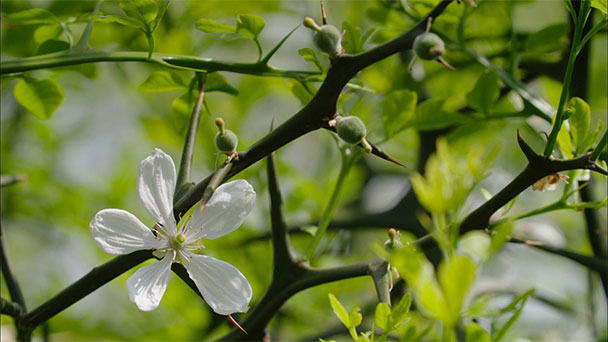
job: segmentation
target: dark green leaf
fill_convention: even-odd
[[[528,36],[524,44],[524,52],[526,55],[535,54],[543,54],[557,52],[561,51],[568,46],[568,25],[565,23],[559,23],[544,28]]]
[[[493,70],[486,70],[482,76],[478,80],[473,90],[467,94],[467,101],[470,107],[483,114],[488,114],[499,96],[500,87],[498,74]]]
[[[417,96],[415,92],[407,90],[398,90],[387,95],[382,103],[382,122],[388,139],[404,129],[407,123],[411,121],[416,108]]]
[[[16,86],[14,92],[15,97],[18,102],[36,117],[42,120],[49,120],[63,102],[65,95],[59,84],[54,79],[47,79],[41,80],[25,77],[20,80]]]
[[[406,127],[414,127],[420,130],[429,130],[440,129],[451,125],[469,123],[472,119],[469,117],[454,113],[448,112],[442,109],[445,99],[431,99],[422,103],[417,106],[412,120],[407,123]]]
[[[238,90],[228,83],[228,80],[223,76],[218,73],[210,73],[207,77],[205,89],[206,92],[211,92],[215,91],[227,93],[233,95],[238,95]]]
[[[156,1],[152,0],[123,0],[120,2],[120,6],[123,10],[127,16],[135,20],[140,23],[145,32],[150,33],[152,32],[150,25],[154,20],[156,16],[158,9],[158,5]]]
[[[52,13],[46,10],[38,8],[34,8],[23,11],[9,14],[5,16],[6,21],[16,24],[29,25],[41,24],[54,25],[60,25],[61,21]]]
[[[220,23],[207,18],[201,18],[196,21],[195,26],[198,30],[209,33],[235,33],[236,27],[231,25]]]
[[[239,15],[237,20],[236,33],[241,34],[246,37],[253,39],[257,39],[257,38],[265,26],[265,22],[263,18],[258,16],[247,14]]]
[[[68,42],[60,40],[52,39],[46,41],[41,45],[36,53],[36,55],[41,55],[53,53],[66,50],[70,48],[70,44]]]
[[[348,22],[344,21],[342,25],[343,31],[345,32],[342,41],[342,45],[346,52],[353,54],[355,54],[362,51],[362,47],[360,41],[361,31],[359,27]]]
[[[138,90],[144,92],[162,92],[187,89],[187,85],[176,73],[167,71],[157,71],[150,74],[146,80],[138,87]]]

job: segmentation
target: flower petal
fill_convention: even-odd
[[[130,300],[136,304],[141,311],[150,311],[157,308],[170,280],[171,270],[171,266],[173,259],[173,253],[169,253],[161,260],[150,265],[142,267],[135,272],[127,281],[126,286]]]
[[[151,230],[142,223],[132,214],[126,211],[118,209],[105,209],[98,212],[94,218],[90,221],[90,233],[94,240],[105,253],[117,255],[126,254],[139,250],[146,249],[156,249],[164,246],[164,242],[156,240]]]
[[[143,205],[150,214],[167,228],[171,226],[175,226],[173,212],[173,199],[176,183],[176,173],[175,166],[171,157],[158,148],[140,163],[137,185],[140,198]]]
[[[199,238],[214,239],[225,235],[237,229],[242,224],[246,217],[252,209],[255,203],[256,194],[251,185],[246,180],[237,180],[221,185],[216,190],[201,212],[200,205],[196,208],[188,225],[193,227],[193,236],[189,236],[189,239],[195,239]],[[202,227],[202,231],[198,229]]]
[[[215,312],[221,315],[228,315],[237,312],[245,312],[249,309],[248,305],[252,296],[252,289],[249,283],[243,274],[234,266],[226,262],[204,255],[197,255],[193,254],[191,259],[187,261],[186,268],[191,278],[196,284],[204,299]]]

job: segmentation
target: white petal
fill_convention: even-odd
[[[173,253],[169,253],[161,260],[150,265],[142,267],[135,272],[127,281],[126,286],[130,300],[136,304],[141,311],[150,311],[157,308],[170,280],[171,270],[171,266],[173,259]]]
[[[187,261],[186,268],[190,276],[203,296],[205,300],[214,311],[221,315],[228,315],[237,312],[245,312],[249,309],[248,305],[252,296],[252,289],[249,283],[243,274],[234,266],[226,262],[204,255],[192,255],[192,259]]]
[[[151,230],[142,223],[132,214],[126,211],[118,209],[105,209],[98,212],[94,218],[90,221],[90,233],[94,240],[105,253],[118,255],[125,254],[144,249],[156,249],[163,246],[164,242],[156,240]]]
[[[246,217],[252,209],[255,203],[256,194],[251,185],[246,180],[237,180],[221,185],[216,190],[201,212],[200,205],[196,208],[188,225],[193,227],[196,236],[190,237],[193,239],[199,238],[214,239],[225,235],[237,229],[242,224]],[[198,229],[202,227],[202,231]]]
[[[173,199],[176,183],[176,173],[175,166],[171,157],[159,149],[155,149],[154,152],[140,163],[137,185],[140,198],[143,205],[150,214],[167,228],[174,225],[173,206]]]

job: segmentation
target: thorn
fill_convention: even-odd
[[[517,131],[517,137],[518,143],[522,151],[526,157],[529,163],[532,163],[533,161],[538,159],[538,156],[532,149],[523,139],[520,134],[519,128]]]
[[[203,200],[202,202],[201,200],[201,204],[199,208],[199,212],[202,212],[204,207],[205,207],[206,201]]]
[[[431,26],[433,19],[433,17],[428,17],[427,22],[426,28],[425,32],[430,32]]]
[[[327,19],[325,10],[324,5],[322,0],[320,2],[322,15],[322,19],[323,25],[327,25]]]
[[[444,58],[439,57],[436,60],[445,67],[449,69],[450,70],[454,71],[457,70],[443,59]]]
[[[400,166],[404,168],[408,168],[405,165],[399,162],[392,158],[376,147],[372,145],[372,149],[373,148],[371,153],[377,156],[390,162]]]
[[[272,117],[271,122],[270,128],[270,132],[272,132],[274,128],[274,117]]]
[[[234,318],[230,315],[227,316],[228,321],[238,328],[240,330],[247,335],[249,334],[234,320]]]
[[[526,240],[523,242],[527,245],[534,246],[543,246],[544,244],[540,242],[530,240]]]

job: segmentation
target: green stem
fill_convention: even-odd
[[[607,135],[608,131],[607,129],[602,137],[599,142],[595,149],[593,151],[591,156],[591,160],[597,160],[600,155],[602,152],[606,147],[608,138]]]
[[[179,171],[177,177],[177,181],[176,192],[181,191],[182,186],[190,181],[190,174],[194,148],[200,117],[204,96],[204,91],[206,79],[206,75],[203,75],[197,72],[197,77],[200,82],[200,92],[196,103],[193,109],[182,154]]]
[[[546,145],[543,154],[544,156],[549,157],[553,152],[559,131],[561,129],[562,125],[565,120],[564,115],[564,108],[567,100],[575,62],[577,54],[577,50],[583,33],[585,22],[590,11],[590,1],[584,1],[578,14],[569,57],[558,107],[554,122]]]
[[[363,155],[360,149],[352,149],[353,153],[349,156],[343,156],[340,170],[337,181],[329,202],[323,214],[314,237],[307,250],[305,260],[311,260],[317,247],[326,231],[329,224],[338,201],[339,194],[345,179],[354,163]]]
[[[258,57],[257,62],[259,63],[261,61],[263,52],[261,45],[258,40],[257,37],[254,41],[256,45],[258,52]]]
[[[148,59],[148,52],[110,52],[88,51],[84,53],[72,54],[64,52],[11,60],[3,60],[0,64],[0,75],[19,73],[35,70],[90,63],[107,62],[150,62],[170,69],[211,72],[216,71],[224,71],[262,76],[274,76],[299,79],[313,75],[319,75],[319,72],[277,69],[268,65],[256,63],[233,63],[217,61],[211,59],[188,56],[174,55],[159,53],[154,53]]]

